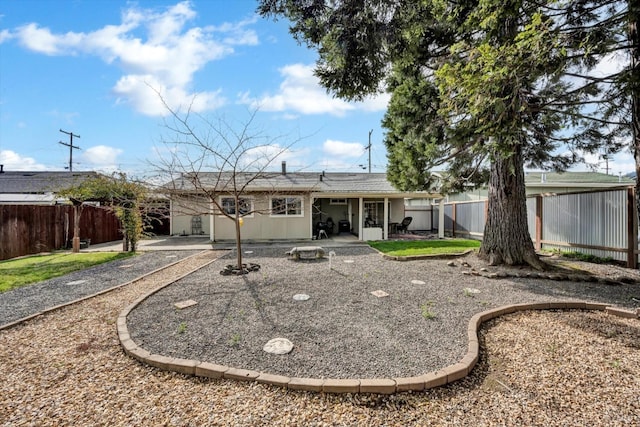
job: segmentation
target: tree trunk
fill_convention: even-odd
[[[80,202],[80,204],[74,204],[74,232],[72,240],[72,253],[79,253],[80,249],[80,220],[83,208],[83,206]]]
[[[236,209],[235,222],[236,240],[237,262],[237,267],[239,271],[243,269],[242,263],[243,265],[241,238],[241,225],[240,220],[241,218],[239,212],[239,202],[238,197],[235,197],[235,203]]]
[[[527,264],[539,270],[544,269],[544,264],[539,260],[529,233],[527,221],[526,194],[524,179],[524,171],[521,146],[517,145],[514,149],[512,156],[505,158],[497,154],[491,165],[491,173],[489,185],[489,191],[487,219],[484,230],[484,235],[479,254],[481,258],[486,260],[492,265],[506,264],[511,265],[522,265]]]

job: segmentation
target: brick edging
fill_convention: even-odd
[[[142,297],[122,311],[117,320],[117,330],[119,339],[125,353],[141,362],[160,369],[196,376],[219,379],[223,378],[241,381],[251,381],[278,386],[288,389],[329,393],[367,393],[390,394],[409,391],[420,391],[441,386],[462,379],[470,373],[478,361],[480,348],[477,332],[483,323],[500,316],[521,311],[536,310],[594,310],[605,311],[609,314],[629,318],[640,318],[640,309],[635,312],[599,303],[575,301],[565,301],[517,304],[504,306],[479,313],[471,317],[468,326],[468,349],[466,355],[456,363],[435,371],[418,376],[389,378],[341,379],[330,378],[326,379],[291,377],[231,367],[195,360],[169,357],[151,353],[138,345],[131,339],[127,325],[127,316],[137,305],[156,292],[169,285],[164,285]]]

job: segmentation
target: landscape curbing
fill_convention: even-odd
[[[228,379],[242,381],[253,381],[294,390],[328,393],[364,393],[387,394],[424,390],[442,386],[459,380],[467,376],[478,362],[480,351],[478,332],[482,324],[497,317],[521,311],[546,310],[581,310],[604,311],[608,314],[628,318],[640,318],[640,313],[613,307],[606,304],[581,301],[560,301],[537,303],[523,303],[504,306],[480,312],[472,316],[468,324],[468,350],[464,357],[458,362],[438,370],[414,377],[352,379],[347,378],[330,379],[290,377],[263,372],[224,366],[213,363],[186,359],[179,359],[153,354],[139,346],[131,339],[127,325],[127,316],[136,306],[163,288],[172,283],[168,283],[146,294],[122,311],[117,320],[117,334],[125,353],[141,362],[160,369],[182,373],[188,375],[218,379]],[[187,276],[190,272],[180,277]]]
[[[604,311],[608,314],[628,318],[640,318],[640,310],[634,312],[605,304],[582,301],[559,301],[536,303],[523,303],[504,306],[477,313],[470,318],[468,325],[468,351],[460,361],[446,367],[414,377],[349,379],[350,378],[327,379],[290,377],[263,372],[224,366],[213,363],[187,359],[172,358],[151,353],[138,345],[131,339],[127,324],[127,316],[135,307],[160,290],[204,267],[203,265],[178,277],[172,282],[163,285],[147,293],[125,308],[117,318],[116,327],[119,340],[125,353],[141,362],[160,369],[195,376],[219,379],[226,379],[242,381],[249,381],[281,387],[293,390],[329,393],[362,393],[391,394],[412,391],[419,391],[439,387],[459,380],[467,376],[478,362],[480,351],[478,332],[482,324],[497,317],[522,311],[543,310],[581,310]]]

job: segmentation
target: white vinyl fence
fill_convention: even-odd
[[[530,196],[527,200],[528,225],[532,240],[537,249],[555,249],[576,251],[601,257],[607,257],[626,262],[628,266],[635,268],[637,264],[638,243],[634,195],[633,188],[620,188],[616,189],[588,192]],[[482,239],[486,217],[487,201],[476,201],[474,202],[454,202],[444,204],[445,231],[448,235]],[[438,206],[434,207],[435,228],[437,228]]]

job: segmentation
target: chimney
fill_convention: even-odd
[[[286,161],[282,161],[282,175],[286,175],[287,174],[286,167]]]

